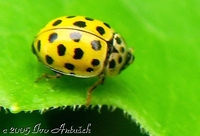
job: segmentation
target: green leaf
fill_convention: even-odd
[[[136,58],[135,62],[118,76],[114,77],[106,77],[105,83],[97,87],[92,95],[92,105],[102,105],[104,104],[119,107],[129,114],[147,131],[152,135],[166,136],[189,135],[198,136],[200,132],[199,124],[200,102],[199,85],[200,69],[199,40],[200,30],[200,2],[188,0],[172,0],[162,1],[154,0],[150,1],[130,0],[101,1],[85,0],[80,1],[76,0],[72,1],[59,0],[52,2],[45,0],[31,0],[27,1],[23,0],[12,0],[8,1],[0,1],[0,11],[2,16],[0,16],[0,35],[1,47],[0,52],[1,56],[0,61],[0,106],[7,108],[13,113],[17,113],[21,111],[44,110],[53,107],[59,107],[71,105],[81,105],[85,104],[86,98],[86,90],[99,78],[83,79],[65,76],[59,79],[45,80],[35,83],[34,81],[44,73],[54,74],[49,69],[37,61],[36,57],[31,53],[31,44],[36,33],[49,21],[57,17],[67,15],[82,15],[98,19],[107,22],[118,32],[123,36],[129,47],[134,47],[134,50]]]

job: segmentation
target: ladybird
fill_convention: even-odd
[[[38,80],[44,77],[49,78],[57,78],[62,75],[66,75],[73,76],[81,78],[89,78],[99,76],[99,78],[87,91],[86,106],[89,106],[91,99],[91,94],[94,89],[105,80],[105,76],[112,76],[117,75],[134,61],[133,49],[127,49],[125,42],[122,37],[111,28],[110,25],[102,21],[82,16],[64,16],[55,19],[51,21],[43,28],[39,32],[35,37],[32,46],[32,52],[37,56],[38,60],[55,72],[56,74],[55,76],[46,74],[39,78]]]

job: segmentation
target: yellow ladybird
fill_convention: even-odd
[[[68,75],[83,78],[88,78],[96,76],[99,76],[99,80],[91,87],[88,90],[86,106],[90,104],[92,90],[99,84],[103,82],[106,75],[110,76],[118,74],[130,64],[134,61],[133,49],[127,49],[124,41],[119,34],[116,33],[108,24],[98,20],[82,16],[63,16],[55,19],[51,21],[42,29],[39,32],[36,36],[32,45],[32,50],[39,60],[48,67],[57,73],[57,76],[44,75],[48,78],[55,77],[59,77],[62,75]]]

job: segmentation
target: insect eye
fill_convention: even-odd
[[[135,57],[132,53],[132,50],[129,50],[127,53],[125,62],[120,71],[124,70],[125,68],[126,70],[126,66],[127,67],[134,61]]]

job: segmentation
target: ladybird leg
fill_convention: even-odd
[[[53,79],[58,78],[59,78],[63,75],[59,73],[56,73],[56,75],[52,75],[44,74],[40,77],[35,80],[35,82],[37,82],[42,79],[45,78]]]
[[[86,103],[86,107],[89,107],[91,100],[91,96],[93,95],[91,95],[93,90],[100,84],[102,84],[105,78],[105,76],[106,75],[102,74],[98,77],[100,78],[95,82],[93,86],[90,87],[87,91],[87,96]]]
[[[105,78],[105,76],[104,76],[100,84],[104,84]]]

